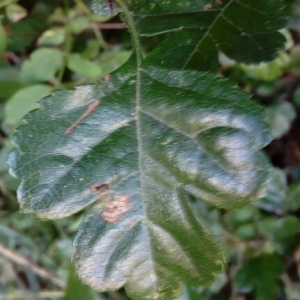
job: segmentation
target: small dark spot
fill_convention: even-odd
[[[107,182],[101,182],[101,183],[94,185],[90,187],[90,190],[92,193],[99,194],[99,197],[97,198],[100,198],[108,193],[109,193],[109,192],[111,188],[111,184]]]

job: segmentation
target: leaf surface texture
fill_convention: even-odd
[[[171,71],[145,63],[138,69],[135,59],[131,58],[124,66],[112,75],[107,83],[83,86],[70,91],[57,91],[40,102],[40,108],[28,114],[12,139],[17,146],[9,157],[11,172],[23,179],[18,191],[18,196],[22,210],[43,218],[54,219],[66,217],[92,205],[77,234],[73,258],[80,276],[84,281],[99,291],[114,290],[124,286],[130,299],[141,300],[152,299],[169,300],[178,297],[182,290],[182,281],[194,286],[208,285],[221,270],[224,262],[222,254],[214,238],[194,213],[191,204],[191,196],[225,209],[240,207],[263,195],[268,166],[264,156],[257,150],[269,143],[270,137],[260,107],[248,98],[247,94],[233,87],[229,81],[204,72],[175,70]]]
[[[217,55],[220,50],[233,60],[250,64],[254,64],[275,59],[279,50],[284,49],[285,38],[277,31],[286,26],[287,18],[282,0],[222,0],[209,2],[205,1],[184,1],[180,0],[170,1],[152,0],[136,0],[130,1],[129,8],[134,17],[138,33],[142,36],[151,36],[169,33],[158,48],[157,46],[152,54],[152,62],[165,67],[205,70],[211,70],[217,67]]]

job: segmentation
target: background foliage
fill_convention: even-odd
[[[0,142],[1,146],[0,159],[0,299],[84,299],[77,296],[83,293],[85,299],[127,299],[124,291],[102,294],[96,293],[79,283],[69,262],[72,249],[72,240],[85,212],[59,221],[42,221],[20,213],[15,195],[19,182],[8,175],[6,157],[11,147],[9,140],[13,130],[27,112],[37,107],[36,101],[49,94],[52,90],[70,88],[76,85],[91,82],[108,75],[127,60],[131,52],[129,35],[118,18],[100,17],[91,13],[88,3],[81,0],[71,1],[25,1],[1,0],[0,5],[1,12],[0,41],[0,107],[1,127]],[[299,84],[300,64],[300,3],[296,1],[286,1],[289,9],[289,28],[283,32],[287,39],[286,48],[275,61],[254,66],[241,65],[220,54],[220,74],[233,80],[243,89],[253,94],[253,99],[264,105],[267,116],[266,121],[270,124],[274,140],[264,149],[274,166],[267,196],[254,204],[239,210],[229,212],[216,209],[199,202],[195,203],[195,208],[215,234],[224,249],[228,263],[226,271],[217,277],[216,282],[209,288],[198,289],[187,287],[181,300],[212,299],[300,299],[300,158],[300,118],[300,88]],[[145,52],[161,37],[147,37]]]

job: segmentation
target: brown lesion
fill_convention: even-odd
[[[83,120],[87,117],[100,105],[101,101],[100,99],[95,99],[87,108],[85,112],[69,127],[65,130],[65,134],[70,134],[82,121]]]
[[[93,184],[90,188],[90,192],[96,194],[98,194],[98,199],[99,199],[110,192],[111,188],[111,184],[108,182],[101,182],[101,183],[94,185]]]
[[[211,3],[207,3],[209,4],[204,5],[203,10],[206,11],[210,9],[212,9],[212,7],[213,7]]]
[[[107,222],[108,223],[114,223],[118,221],[122,216],[130,210],[130,201],[129,203],[130,196],[125,194],[126,195],[122,195],[114,200],[109,202],[105,207],[103,212],[102,215],[103,220]]]

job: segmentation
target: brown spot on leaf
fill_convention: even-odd
[[[212,8],[212,4],[208,3],[210,4],[207,4],[202,8],[206,11]]]
[[[103,219],[108,223],[114,223],[120,219],[124,214],[130,210],[129,195],[123,195],[108,203],[105,208],[102,214]]]
[[[223,0],[217,0],[215,1],[216,5],[222,5],[223,4]]]
[[[101,101],[99,99],[96,99],[88,106],[87,110],[83,113],[81,117],[80,117],[69,127],[65,130],[65,134],[69,134],[70,133],[79,125],[81,121],[87,117],[99,106]]]
[[[109,74],[105,76],[104,77],[104,81],[107,86],[108,83],[110,78],[110,74]]]
[[[94,185],[90,187],[90,191],[93,193],[95,193],[99,194],[98,196],[98,200],[99,199],[103,196],[109,193],[111,188],[111,184],[107,182],[101,182],[101,183]]]

